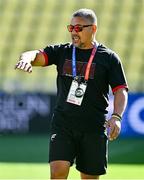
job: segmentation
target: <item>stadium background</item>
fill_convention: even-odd
[[[50,117],[54,106],[56,90],[56,73],[55,66],[44,68],[33,68],[33,74],[28,74],[13,70],[21,52],[34,49],[39,49],[44,47],[48,44],[55,44],[64,43],[71,40],[67,31],[66,26],[69,22],[72,13],[79,8],[91,8],[96,12],[98,19],[98,25],[97,40],[103,43],[118,53],[122,60],[129,86],[129,103],[122,122],[122,132],[120,137],[117,141],[110,143],[109,151],[110,155],[109,159],[110,165],[109,175],[103,178],[127,179],[130,178],[144,179],[144,174],[142,170],[144,166],[144,77],[143,73],[144,69],[144,33],[143,29],[144,25],[144,0],[123,0],[119,1],[115,0],[44,0],[0,0],[0,92],[0,179],[12,178],[17,179],[24,178],[43,179],[49,177],[47,165],[48,157],[48,137]],[[79,178],[73,173],[70,178]],[[109,107],[109,112],[112,112],[112,107]]]

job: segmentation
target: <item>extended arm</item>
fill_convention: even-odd
[[[32,66],[44,66],[46,62],[45,63],[45,58],[43,54],[43,53],[38,50],[32,50],[34,51],[29,51],[22,53],[17,64],[16,63],[15,69],[19,69],[30,73],[32,72]]]
[[[114,107],[113,114],[117,114],[122,117],[123,114],[125,110],[127,104],[128,96],[127,92],[125,88],[120,88],[122,89],[118,89],[114,94]],[[107,126],[109,129],[109,139],[112,140],[117,138],[120,132],[121,128],[121,122],[119,118],[115,116],[112,116],[107,122]]]

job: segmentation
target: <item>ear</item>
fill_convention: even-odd
[[[97,27],[98,26],[94,25],[92,27],[93,32],[95,33],[97,31]]]

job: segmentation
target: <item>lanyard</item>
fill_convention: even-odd
[[[94,58],[95,54],[97,50],[97,46],[98,46],[96,42],[93,48],[92,52],[88,61],[85,74],[85,78],[84,76],[85,81],[88,81],[89,77],[90,70],[92,62]],[[76,77],[77,76],[76,69],[76,50],[75,46],[73,46],[72,57],[72,73],[73,77]]]

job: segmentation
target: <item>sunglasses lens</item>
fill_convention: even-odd
[[[74,28],[76,32],[80,32],[81,31],[81,27],[79,26],[75,26]]]
[[[72,32],[74,27],[72,25],[68,25],[67,28],[69,32]]]
[[[79,32],[83,30],[83,27],[77,25],[73,26],[74,25],[68,25],[67,28],[69,32],[72,32],[74,28],[75,32]]]

